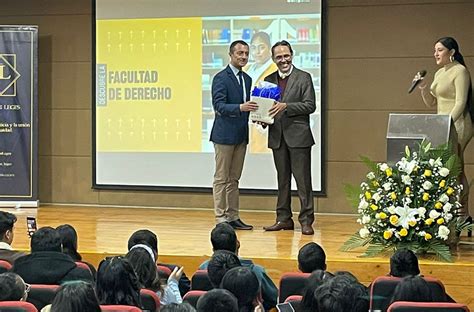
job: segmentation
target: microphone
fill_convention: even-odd
[[[423,79],[427,72],[426,70],[422,70],[418,72],[417,73],[414,78],[410,87],[408,90],[408,93],[411,93],[418,85]]]

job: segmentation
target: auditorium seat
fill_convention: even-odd
[[[393,294],[396,287],[401,280],[401,278],[388,276],[378,276],[372,283],[370,287],[370,310],[376,310],[387,311],[389,305]],[[435,278],[431,277],[423,277],[428,284],[430,288],[433,295],[434,300],[438,302],[446,302],[447,298],[444,286],[441,281]]]
[[[28,302],[20,301],[2,301],[4,302],[0,302],[0,311],[3,312],[38,312],[37,308],[32,304]]]
[[[78,261],[75,262],[77,267],[83,270],[87,270],[92,276],[92,272],[88,265],[86,263]]]
[[[208,291],[198,290],[190,290],[185,294],[183,298],[183,302],[187,302],[195,308],[196,308],[199,298],[207,292]]]
[[[145,310],[152,312],[158,312],[160,309],[160,301],[158,296],[154,291],[147,289],[141,289],[140,292],[141,301],[144,309]]]
[[[39,311],[45,306],[52,303],[57,291],[60,286],[58,285],[31,284],[30,290],[27,299],[27,301],[33,304]]]
[[[11,270],[12,266],[12,264],[7,261],[3,260],[0,260],[0,268],[3,268],[2,272],[3,272]]]
[[[280,279],[279,288],[279,295],[278,302],[280,303],[285,302],[286,298],[292,295],[303,295],[303,291],[305,287],[306,280],[310,275],[309,273],[291,272],[287,272],[282,275]]]
[[[162,280],[166,281],[172,272],[171,269],[163,265],[158,265],[157,263],[157,268],[158,274],[161,280]]]
[[[441,302],[412,302],[398,301],[400,302],[395,302],[390,305],[387,311],[390,312],[420,312],[424,311],[429,312],[464,312],[469,311],[468,307],[464,304]]]
[[[118,312],[141,312],[143,311],[139,308],[134,306],[122,305],[100,305],[101,311]]]
[[[191,290],[202,290],[207,291],[213,289],[213,288],[209,279],[207,270],[197,270],[193,275],[191,281]]]

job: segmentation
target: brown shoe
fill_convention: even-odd
[[[294,223],[291,219],[287,221],[278,221],[274,224],[270,226],[262,228],[266,231],[271,231],[290,230],[294,230]]]
[[[302,224],[301,226],[301,230],[303,235],[312,235],[314,234],[314,230],[311,224]]]

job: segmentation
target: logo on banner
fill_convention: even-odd
[[[16,69],[16,54],[0,54],[0,96],[16,96],[16,81],[21,77],[20,73]]]

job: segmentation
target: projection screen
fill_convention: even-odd
[[[95,0],[93,68],[93,188],[126,189],[211,190],[214,171],[214,148],[209,139],[214,117],[211,98],[211,84],[214,75],[229,63],[229,45],[233,40],[242,39],[250,44],[250,62],[244,69],[253,79],[254,83],[276,69],[261,38],[264,32],[270,40],[270,46],[282,39],[290,42],[294,50],[293,65],[312,74],[316,95],[316,112],[311,115],[311,127],[316,143],[312,149],[312,182],[315,195],[324,195],[323,159],[324,141],[321,94],[322,66],[322,6],[320,0],[283,0],[237,1],[219,0]],[[240,187],[243,192],[272,193],[277,189],[276,176],[271,150],[267,148],[268,130],[249,122],[249,142]],[[297,186],[292,180],[293,190]]]

